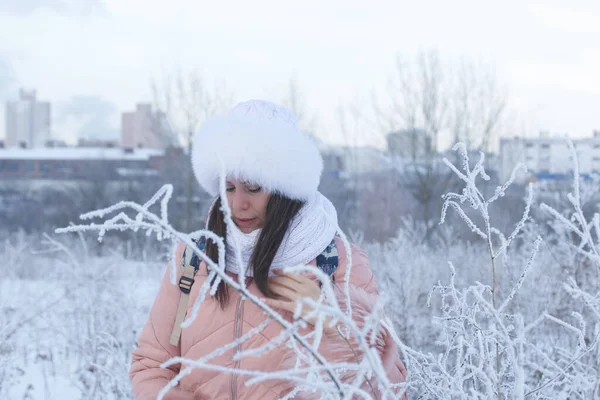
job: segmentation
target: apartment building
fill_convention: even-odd
[[[540,137],[534,138],[517,137],[513,138],[503,138],[500,142],[500,176],[502,180],[508,180],[515,166],[520,162],[524,163],[528,170],[528,174],[520,177],[520,180],[558,180],[566,178],[572,174],[574,165],[571,152],[568,147],[566,138],[555,136],[551,137],[547,134],[541,134]],[[595,131],[591,137],[585,138],[572,139],[578,159],[580,174],[585,176],[595,173],[600,173],[600,131]]]
[[[43,147],[51,139],[50,130],[50,102],[38,102],[35,90],[29,91],[21,89],[19,93],[19,99],[6,102],[6,147],[17,147],[28,148]]]

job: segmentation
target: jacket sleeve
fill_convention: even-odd
[[[138,339],[138,346],[132,354],[132,364],[130,370],[130,377],[135,398],[139,400],[155,400],[160,390],[179,372],[180,365],[178,364],[165,368],[159,367],[162,363],[176,356],[180,356],[180,347],[171,345],[169,341],[172,328],[175,320],[180,294],[179,288],[170,282],[170,271],[172,260],[163,277],[159,291],[155,299],[147,321]],[[171,389],[164,398],[168,400],[177,400],[192,399],[192,394],[182,391],[178,386]],[[176,251],[176,266],[180,265],[181,258],[185,245],[179,244]],[[177,278],[182,274],[179,268]]]
[[[352,246],[352,267],[349,284],[350,290],[350,301],[354,319],[361,329],[364,325],[365,319],[370,315],[378,299],[379,294],[375,278],[371,270],[366,253],[357,247]],[[391,383],[396,384],[404,382],[406,378],[406,370],[399,356],[397,346],[390,333],[383,326],[379,326],[379,330],[376,336],[375,347],[380,355],[383,366]],[[324,336],[320,347],[321,353],[325,358],[332,361],[358,363],[362,358],[362,352],[360,352],[356,338],[351,337],[347,340],[339,335]],[[335,276],[336,280],[335,291],[336,297],[342,309],[346,310],[345,283],[344,277],[346,268],[342,268]],[[352,380],[354,372],[349,372],[341,378],[347,382]],[[348,261],[344,254],[340,253],[340,264]],[[371,393],[371,389],[366,382],[363,389]],[[393,393],[401,393],[402,389],[396,388]],[[372,381],[373,388],[378,387]]]

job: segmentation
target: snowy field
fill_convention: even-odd
[[[408,384],[409,398],[437,399],[600,399],[600,243],[600,218],[596,204],[582,204],[591,199],[590,186],[576,185],[569,189],[574,194],[568,199],[566,193],[544,198],[542,187],[533,187],[539,194],[530,198],[531,209],[513,231],[499,232],[493,228],[496,221],[469,206],[469,191],[461,193],[466,198],[451,197],[466,210],[463,219],[451,208],[433,243],[422,244],[418,230],[401,230],[395,239],[384,244],[361,243],[360,235],[349,235],[367,251],[387,304],[386,311],[395,327],[409,375]],[[123,249],[115,248],[102,257],[94,257],[75,235],[52,235],[53,242],[15,234],[0,244],[0,399],[131,399],[128,373],[130,354],[147,315],[166,264],[167,246],[149,246],[145,262],[125,259]],[[482,240],[471,242],[456,241],[453,226],[472,222]],[[550,199],[554,208],[540,205]]]
[[[33,238],[21,238],[16,242],[2,243],[3,266],[0,279],[0,334],[2,338],[0,346],[0,399],[119,399],[132,398],[127,372],[131,353],[138,333],[142,327],[157,290],[164,263],[129,261],[117,256],[87,258],[78,240],[69,241],[68,247],[75,260],[65,250],[48,254],[31,254],[55,245],[34,243]]]

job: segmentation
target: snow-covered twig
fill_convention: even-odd
[[[385,387],[390,385],[378,355],[371,349],[369,336],[377,329],[375,318],[367,319],[367,329],[361,329],[352,318],[352,307],[348,293],[350,289],[347,282],[345,289],[346,306],[343,312],[335,300],[333,289],[327,276],[313,266],[295,270],[298,272],[309,271],[316,275],[322,282],[323,291],[330,300],[329,305],[307,301],[306,305],[312,307],[316,318],[316,332],[312,344],[308,339],[310,335],[304,336],[299,333],[300,322],[289,323],[278,313],[255,296],[246,288],[244,279],[235,280],[225,273],[224,262],[225,245],[222,239],[208,231],[202,230],[189,235],[177,231],[169,225],[167,217],[168,208],[167,204],[173,189],[167,184],[156,193],[150,201],[141,206],[132,202],[121,202],[110,207],[84,214],[81,219],[106,218],[104,224],[79,225],[58,229],[58,233],[71,232],[98,231],[100,241],[107,231],[115,229],[145,229],[148,234],[156,233],[158,241],[167,238],[183,242],[207,264],[210,279],[206,279],[193,305],[191,314],[185,320],[181,327],[189,327],[197,317],[201,304],[209,293],[213,295],[219,281],[223,281],[233,290],[238,291],[243,298],[253,303],[266,314],[268,320],[274,321],[282,327],[282,332],[273,345],[278,345],[285,340],[291,340],[299,345],[298,351],[300,359],[309,360],[309,366],[319,367],[309,371],[323,373],[323,384],[329,392],[333,387],[336,394],[342,397],[347,396],[346,392],[357,393],[354,389],[349,390],[347,384],[341,382],[333,365],[321,355],[318,348],[325,315],[330,315],[332,319],[343,327],[345,336],[352,335],[364,360],[357,364],[358,376],[375,376],[382,392],[388,393]],[[209,361],[214,355],[222,353],[222,348],[200,363],[195,363],[191,360],[177,359],[187,366],[169,384],[160,394],[159,399],[184,376],[190,372],[189,368],[209,368]],[[205,236],[217,244],[219,255],[217,264],[199,250],[192,238]],[[233,223],[226,199],[224,176],[220,181],[222,201],[222,212],[229,227]],[[241,344],[260,332],[260,329],[255,329],[229,344],[227,348],[240,348]],[[297,374],[304,369],[295,368],[294,370],[280,371],[278,376],[298,380]],[[346,283],[351,269],[351,249],[342,231],[339,232],[347,249],[349,267],[346,276]],[[261,356],[261,351],[237,352],[236,358]],[[161,204],[159,217],[149,210],[159,200]],[[128,208],[136,212],[135,218],[131,218],[125,213]],[[234,368],[227,370],[233,373],[245,373]],[[252,382],[262,381],[260,373]],[[241,264],[241,254],[238,250],[236,257]],[[272,345],[262,347],[263,352],[269,350]],[[175,361],[171,360],[163,365],[163,368]],[[172,267],[174,272],[178,266],[173,262]],[[172,273],[172,283],[176,275]],[[115,216],[107,217],[116,212]]]

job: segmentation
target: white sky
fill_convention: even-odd
[[[393,71],[395,58],[398,53],[410,55],[421,49],[437,48],[443,56],[481,58],[493,62],[500,77],[509,89],[509,101],[519,117],[514,129],[516,134],[535,134],[540,130],[588,137],[600,124],[600,1],[537,1],[507,0],[496,2],[471,0],[437,1],[396,1],[306,0],[289,2],[278,0],[241,1],[65,0],[0,0],[0,96],[5,101],[20,86],[37,89],[39,98],[53,102],[54,133],[72,141],[77,132],[117,135],[121,112],[132,109],[136,102],[150,100],[149,79],[175,67],[200,70],[207,80],[223,79],[233,93],[235,101],[251,98],[266,98],[279,101],[284,97],[291,78],[295,78],[310,111],[318,118],[317,133],[326,140],[339,141],[336,107],[372,90],[383,92],[387,78]],[[76,106],[83,97],[86,106]],[[95,114],[94,103],[102,110]]]

